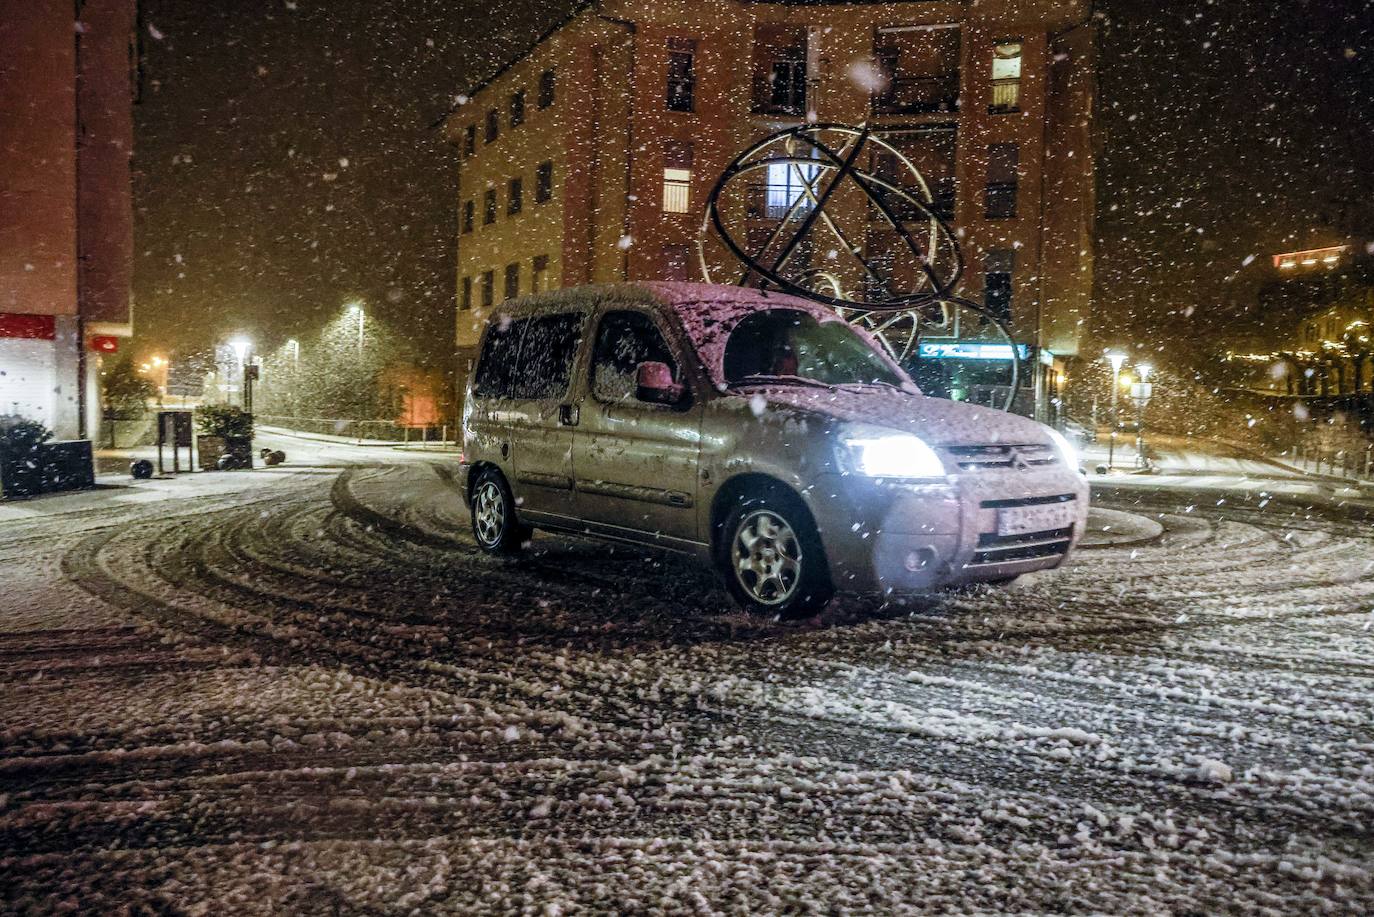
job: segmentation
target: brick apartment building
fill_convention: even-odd
[[[0,0],[0,414],[17,414],[43,422],[61,439],[95,437],[100,417],[97,380],[100,354],[118,350],[118,339],[131,334],[132,210],[129,167],[133,141],[132,107],[136,70],[136,0]]]
[[[1028,345],[1034,363],[1037,411],[1051,404],[1086,331],[1092,284],[1094,31],[1087,2],[906,2],[855,4],[737,0],[644,4],[610,0],[583,6],[483,84],[445,122],[446,137],[460,149],[457,344],[462,365],[471,357],[489,308],[512,295],[584,283],[647,279],[701,279],[695,255],[706,197],[724,168],[745,146],[779,129],[812,121],[870,124],[913,161],[930,183],[945,216],[959,232],[967,266],[962,292],[1008,314],[1017,341]],[[876,223],[865,242],[871,249],[884,244]],[[856,76],[856,67],[884,75],[877,81]],[[766,206],[753,217],[768,222]]]

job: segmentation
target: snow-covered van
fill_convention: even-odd
[[[814,613],[839,591],[909,593],[974,582],[999,582],[1062,564],[1084,530],[1089,492],[1066,440],[1045,425],[999,411],[925,396],[874,340],[827,309],[798,298],[736,287],[650,282],[573,289],[512,300],[492,309],[463,410],[462,484],[478,546],[494,555],[518,552],[537,528],[685,551],[717,565],[734,600],[750,611],[787,617]]]

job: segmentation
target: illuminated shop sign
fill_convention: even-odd
[[[925,341],[918,344],[918,356],[923,359],[1010,360],[1012,356],[1012,345],[951,341]],[[1016,352],[1020,359],[1027,359],[1029,351],[1027,344],[1016,344]]]

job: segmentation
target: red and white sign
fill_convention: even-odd
[[[55,317],[51,315],[42,315],[7,313],[0,313],[0,338],[34,339],[39,340],[54,340],[56,335]]]
[[[119,348],[118,337],[111,335],[92,335],[88,341],[88,348],[92,351],[102,353],[116,353]]]

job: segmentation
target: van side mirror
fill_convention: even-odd
[[[664,363],[656,361],[647,361],[639,364],[636,370],[636,398],[644,402],[667,405],[677,405],[682,399],[685,390],[682,385],[673,381],[671,368]]]

